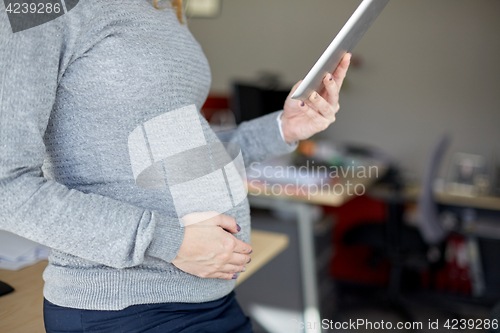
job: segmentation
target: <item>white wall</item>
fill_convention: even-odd
[[[349,69],[347,88],[341,93],[341,108],[335,123],[325,132],[326,136],[336,141],[369,143],[385,149],[399,159],[407,169],[421,175],[430,146],[444,131],[452,133],[454,140],[450,150],[481,154],[489,157],[500,153],[500,0],[392,0],[353,52],[364,59],[362,67]],[[229,82],[234,78],[255,79],[257,71],[268,70],[281,72],[286,83],[291,84],[303,77],[361,1],[353,0],[224,0],[221,15],[215,19],[190,19],[189,27],[204,49],[212,68],[214,92],[229,92]]]

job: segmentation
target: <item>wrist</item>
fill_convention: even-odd
[[[291,126],[289,125],[288,118],[284,117],[283,118],[284,113],[282,113],[280,118],[282,131],[284,140],[287,144],[292,144],[298,141],[298,140],[292,132],[291,130]]]

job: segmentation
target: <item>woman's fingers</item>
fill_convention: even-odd
[[[216,222],[215,220],[216,225],[232,233],[237,233],[240,231],[240,227],[237,225],[236,221],[233,217],[226,215],[222,214],[218,214],[217,217]]]
[[[333,74],[329,74],[322,80],[325,87],[325,92],[323,97],[318,92],[314,92],[310,95],[309,99],[305,101],[309,109],[304,111],[311,119],[319,130],[323,130],[327,128],[329,124],[335,121],[335,115],[340,108],[339,102],[339,91],[347,72],[349,66],[351,54],[347,53],[343,58],[341,62]]]
[[[338,103],[338,99],[331,102],[322,97],[321,95],[316,92],[313,92],[307,101],[307,103],[310,107],[326,119],[330,123],[335,120],[335,113],[338,111],[339,107]]]
[[[339,93],[348,69],[350,61],[351,54],[346,54],[337,68],[333,74],[326,75],[323,81],[325,88],[326,93],[324,97],[335,109],[337,105],[338,107]]]
[[[334,77],[332,74],[328,74],[323,80],[324,85],[325,87],[325,91],[324,96],[323,96],[330,105],[335,106],[333,105],[338,105],[339,97],[339,86],[338,88],[337,83],[334,79]]]
[[[308,106],[307,110],[303,112],[310,118],[313,124],[316,129],[316,132],[322,131],[326,129],[330,123],[330,122],[317,111],[313,109]]]
[[[235,240],[235,242],[233,252],[243,254],[247,254],[251,253],[252,249],[252,247],[248,244],[238,239],[234,238]]]
[[[249,261],[250,260],[250,256],[246,254],[234,253],[232,255],[225,263],[230,264],[228,265],[242,266],[246,265]]]
[[[238,275],[235,273],[241,273],[242,271],[241,269],[233,272],[227,273],[223,273],[219,272],[215,273],[211,276],[208,277],[212,278],[216,278],[228,280],[235,279],[237,279]]]
[[[333,79],[337,85],[337,89],[340,90],[348,69],[352,55],[351,53],[347,53],[343,58],[339,65],[333,74]]]
[[[304,113],[309,117],[316,128],[317,132],[325,130],[335,119],[335,114],[337,110],[334,110],[332,106],[320,95],[317,92],[313,92],[309,98],[306,102],[306,106],[302,107]]]
[[[229,280],[234,279],[235,276],[237,276],[233,273],[223,273],[217,272],[219,273],[215,273],[210,276],[207,277],[210,278],[215,278]]]
[[[218,271],[222,273],[238,273],[243,271],[244,266],[242,265],[235,265],[227,264],[218,270]]]
[[[176,257],[172,262],[177,267],[185,272],[204,278],[214,278],[229,279],[233,277],[234,273],[243,271],[245,266],[249,261],[252,248],[250,245],[236,238],[232,233],[237,234],[241,229],[236,223],[235,218],[215,212],[189,213],[182,218],[186,223],[183,241]]]
[[[240,273],[246,271],[246,269],[244,265],[236,265],[226,264],[220,268],[215,272],[209,276],[207,276],[213,278],[234,279],[236,275],[236,273]]]

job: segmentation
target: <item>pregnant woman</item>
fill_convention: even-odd
[[[53,248],[44,275],[44,318],[47,332],[252,332],[249,320],[242,312],[234,298],[235,279],[251,258],[249,201],[244,200],[222,214],[213,214],[197,209],[199,202],[193,198],[193,214],[177,216],[172,192],[169,188],[155,189],[138,187],[131,163],[129,137],[136,128],[147,128],[147,122],[188,107],[200,110],[208,94],[211,79],[207,59],[185,24],[181,1],[133,0],[66,0],[67,13],[45,23],[16,32],[12,29],[13,15],[18,23],[23,21],[22,13],[15,14],[2,1],[0,14],[0,228]],[[233,131],[215,134],[198,112],[196,122],[206,142],[230,142],[240,147],[245,164],[294,151],[297,142],[325,129],[332,123],[339,108],[338,95],[350,61],[348,54],[334,74],[325,76],[326,91],[321,95],[314,93],[304,103],[288,98],[282,110],[242,124]],[[185,143],[178,140],[191,127],[182,127],[174,120],[160,128],[158,136],[167,147]],[[217,188],[199,188],[219,196]],[[182,162],[178,168],[190,168],[189,162]],[[197,219],[198,214],[205,214],[207,218]],[[179,124],[188,119],[179,117]]]

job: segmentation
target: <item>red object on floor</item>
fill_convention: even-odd
[[[472,293],[472,282],[470,257],[468,259],[467,246],[467,242],[464,236],[456,234],[451,234],[447,239],[445,259],[445,266],[440,270],[436,272],[435,285],[436,290],[448,292],[456,294],[469,295]]]
[[[333,234],[334,254],[330,268],[330,272],[335,279],[345,281],[370,284],[385,285],[389,279],[389,272],[390,266],[388,261],[384,261],[379,266],[372,268],[367,264],[373,252],[369,246],[361,245],[349,245],[343,244],[342,240],[347,231],[356,226],[368,223],[385,223],[387,215],[385,203],[365,196],[361,196],[353,199],[340,207],[324,207],[325,213],[335,215],[337,221]]]
[[[214,113],[220,110],[230,109],[229,108],[229,99],[227,96],[223,95],[209,95],[203,106],[201,110],[207,121],[210,121],[210,119]]]

